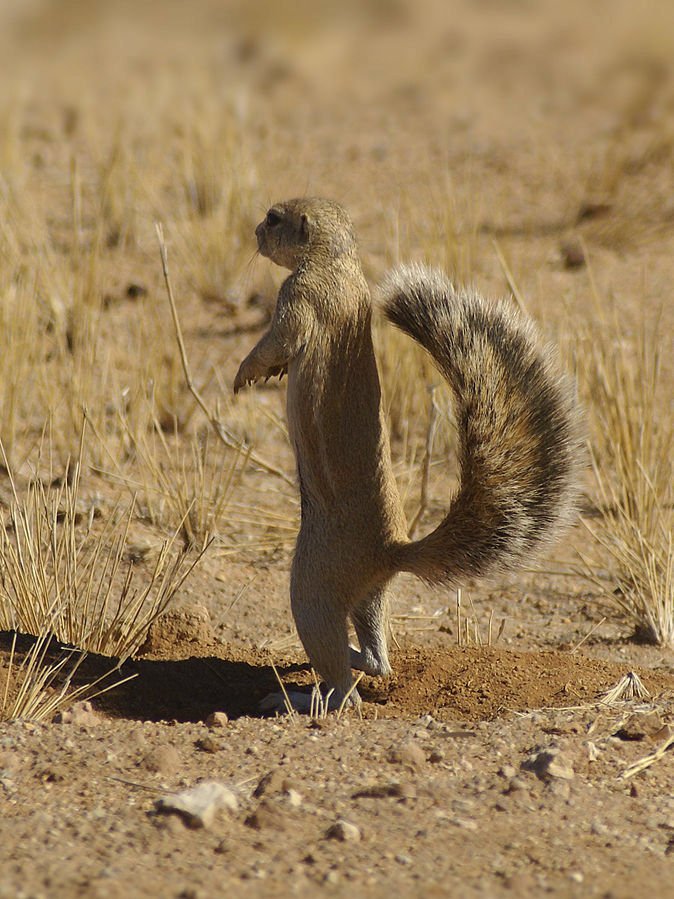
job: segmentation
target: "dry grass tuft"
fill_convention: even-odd
[[[86,503],[80,495],[80,461],[60,481],[51,479],[46,486],[41,477],[33,477],[24,495],[19,495],[14,478],[10,475],[14,499],[9,514],[0,527],[0,563],[3,573],[0,588],[0,627],[41,636],[52,634],[59,640],[81,649],[115,657],[121,663],[139,649],[152,622],[165,611],[202,554],[191,556],[174,548],[175,537],[163,542],[150,569],[139,576],[128,548],[129,529],[134,513],[134,503],[124,510],[118,505],[107,515],[101,527],[96,520],[98,512],[95,503]]]
[[[606,705],[611,705],[618,702],[637,700],[644,700],[650,697],[650,693],[641,680],[641,678],[634,672],[628,672],[611,688],[602,695],[601,702]]]
[[[674,487],[671,449],[674,436],[671,417],[666,413],[657,326],[635,338],[625,334],[605,308],[600,319],[592,324],[583,338],[582,377],[592,432],[591,457],[598,502],[596,518],[584,517],[584,525],[596,540],[600,553],[583,552],[581,572],[599,589],[613,611],[630,623],[639,639],[674,648]]]
[[[0,705],[0,721],[23,719],[35,721],[50,721],[58,713],[64,711],[76,702],[85,699],[90,700],[134,678],[135,674],[125,678],[115,677],[117,666],[94,681],[74,687],[73,682],[78,670],[86,657],[86,653],[66,650],[58,661],[52,662],[48,660],[47,655],[51,647],[52,637],[48,633],[38,637],[17,668],[15,662],[16,632],[12,642],[4,691]]]

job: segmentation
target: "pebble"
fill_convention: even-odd
[[[208,727],[213,729],[226,727],[229,721],[229,719],[226,713],[222,711],[215,711],[208,716],[205,723]]]
[[[553,747],[536,750],[526,759],[521,764],[522,769],[533,773],[541,780],[545,781],[555,778],[570,780],[574,778],[575,774],[573,767],[557,747]]]
[[[581,242],[576,238],[571,238],[561,243],[560,254],[563,264],[566,269],[576,269],[586,265],[585,253]]]
[[[457,817],[450,819],[450,823],[459,828],[470,831],[477,831],[478,827],[477,823],[474,820],[461,817]]]
[[[67,769],[64,765],[60,765],[56,763],[51,763],[40,771],[36,777],[44,783],[59,783],[65,781],[68,775]]]
[[[131,282],[127,285],[125,293],[127,298],[132,300],[144,297],[147,295],[148,291],[146,287],[142,284],[134,282]]]
[[[361,831],[357,826],[343,819],[339,819],[329,828],[326,834],[327,838],[335,839],[344,842],[359,842],[361,839]]]
[[[429,714],[425,714],[419,718],[418,723],[423,727],[430,729],[434,729],[438,727],[437,721]]]
[[[648,712],[636,712],[630,715],[628,719],[614,735],[623,740],[632,741],[640,741],[646,738],[651,738],[660,733],[663,727],[663,721],[657,711],[652,711]]]
[[[54,724],[70,724],[83,726],[100,724],[101,718],[94,710],[90,701],[84,700],[73,704],[70,708],[56,713],[54,720]]]
[[[401,800],[411,799],[416,797],[416,791],[413,785],[396,782],[389,782],[387,783],[375,784],[358,791],[354,793],[352,798],[395,798]]]
[[[409,740],[400,745],[389,750],[388,757],[389,762],[407,765],[413,767],[418,767],[426,764],[426,753],[418,744],[413,741]]]
[[[143,758],[141,762],[141,766],[151,773],[156,773],[167,774],[175,772],[181,765],[180,757],[178,751],[171,745],[157,747],[149,751]]]
[[[214,754],[224,748],[223,742],[210,735],[206,736],[195,741],[196,748],[204,752]]]
[[[19,767],[19,757],[17,753],[10,751],[0,751],[0,774],[5,774],[16,771]]]
[[[178,794],[171,794],[161,797],[156,804],[156,810],[161,813],[176,813],[180,815],[188,826],[195,828],[207,828],[212,824],[217,812],[223,808],[234,813],[238,808],[238,801],[236,795],[231,789],[220,783],[212,781],[206,781]]]
[[[288,824],[288,816],[279,805],[269,799],[265,798],[260,803],[255,811],[246,818],[244,823],[248,826],[256,830],[267,830],[282,831],[286,829]]]
[[[258,798],[286,793],[295,790],[296,785],[283,769],[277,768],[266,773],[259,781],[253,793],[253,798]]]
[[[288,804],[293,808],[297,808],[301,806],[303,802],[303,798],[301,794],[296,790],[291,788],[286,792],[287,800]]]

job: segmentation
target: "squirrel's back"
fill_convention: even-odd
[[[510,308],[487,301],[471,290],[456,290],[442,272],[418,265],[400,267],[389,274],[382,286],[385,313],[389,320],[425,347],[453,390],[459,442],[460,485],[445,518],[430,535],[394,549],[394,568],[413,572],[428,582],[449,582],[465,576],[478,576],[514,566],[555,535],[571,517],[575,507],[583,461],[581,420],[572,382],[559,371],[552,351],[541,344],[530,321]]]

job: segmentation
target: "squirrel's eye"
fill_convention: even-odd
[[[281,221],[281,215],[271,209],[267,214],[266,219],[266,224],[271,227],[278,225]]]

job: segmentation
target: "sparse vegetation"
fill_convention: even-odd
[[[631,624],[638,639],[674,648],[674,473],[671,448],[674,435],[671,418],[663,410],[666,400],[657,332],[628,335],[607,310],[585,335],[583,373],[588,395],[588,410],[592,427],[590,446],[597,497],[596,516],[584,518],[585,526],[596,542],[581,551],[584,572],[600,590],[611,610]]]
[[[61,478],[53,478],[47,485],[36,473],[21,498],[10,471],[13,496],[8,515],[0,528],[0,565],[2,572],[0,591],[0,628],[35,635],[42,639],[51,636],[80,650],[95,652],[113,657],[121,664],[139,649],[151,624],[168,606],[198,559],[174,548],[174,539],[166,540],[158,547],[148,570],[139,578],[129,543],[129,529],[134,513],[134,503],[125,508],[116,505],[106,511],[103,524],[95,528],[96,519],[103,514],[95,500],[86,501],[80,494],[81,457]]]
[[[670,895],[672,886],[672,438],[674,231],[674,54],[671,0],[654,0],[647,12],[628,0],[602,4],[404,0],[322,2],[4,0],[0,5],[0,443],[0,868],[0,896],[343,895]],[[587,416],[590,451],[582,523],[529,568],[451,590],[434,590],[402,574],[391,591],[395,646],[391,679],[362,679],[363,720],[346,708],[338,721],[321,691],[314,691],[313,720],[260,718],[258,702],[269,692],[290,691],[315,687],[288,609],[288,576],[300,510],[286,425],[284,385],[274,380],[234,399],[230,391],[237,364],[265,328],[284,272],[255,256],[254,228],[273,201],[313,193],[342,201],[354,219],[366,275],[373,286],[397,262],[426,262],[492,296],[524,305],[574,369]],[[415,538],[439,521],[455,483],[455,431],[448,393],[422,352],[375,316],[375,336],[397,479]],[[153,813],[156,796],[214,778],[232,786],[239,805],[199,831]],[[173,307],[161,265],[169,259]]]

